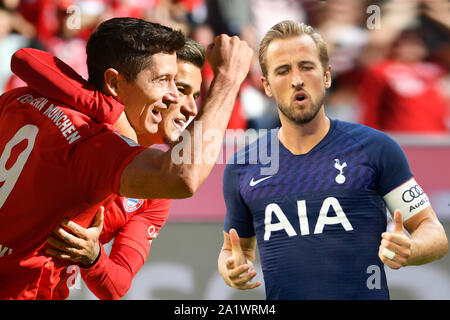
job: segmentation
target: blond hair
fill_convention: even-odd
[[[263,75],[267,77],[267,66],[266,55],[269,44],[274,40],[279,39],[285,39],[307,35],[312,38],[318,48],[320,61],[324,70],[325,71],[329,64],[329,58],[326,44],[319,33],[318,33],[310,26],[303,23],[297,22],[290,20],[285,20],[276,24],[268,31],[260,42],[259,57],[259,61]]]

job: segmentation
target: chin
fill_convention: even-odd
[[[156,124],[151,124],[153,125],[149,125],[145,127],[145,134],[149,134],[152,135],[157,133],[158,131],[158,125]]]
[[[180,136],[180,132],[176,131],[177,132],[174,132],[170,135],[166,136],[165,139],[166,143],[171,144],[177,143],[179,141],[181,134]]]

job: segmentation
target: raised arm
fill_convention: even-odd
[[[217,36],[213,45],[207,49],[207,58],[215,74],[208,96],[195,121],[191,123],[182,136],[183,141],[172,147],[165,153],[150,149],[144,151],[134,158],[123,171],[120,182],[120,195],[135,198],[182,198],[192,196],[211,172],[221,148],[224,134],[228,124],[238,91],[249,70],[253,52],[245,42],[236,37],[231,38],[225,35]]]

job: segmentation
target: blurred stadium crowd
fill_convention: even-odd
[[[100,22],[113,17],[128,16],[137,17],[167,25],[180,30],[206,47],[218,33],[238,35],[249,43],[256,51],[263,34],[273,25],[282,20],[290,19],[308,23],[321,33],[328,45],[333,77],[333,84],[327,95],[326,107],[328,116],[338,119],[362,123],[387,132],[435,135],[447,134],[450,129],[449,105],[450,93],[450,1],[445,0],[193,0],[0,0],[0,93],[22,85],[21,80],[11,74],[9,63],[11,55],[21,47],[32,47],[48,51],[67,63],[87,79],[85,44],[90,34]],[[279,126],[276,105],[266,97],[260,79],[261,73],[255,53],[255,61],[246,81],[242,87],[229,125],[230,129],[267,129]],[[205,92],[213,76],[210,68],[206,65],[203,71],[203,92]]]

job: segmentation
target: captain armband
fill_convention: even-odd
[[[403,221],[407,220],[413,216],[417,213],[430,206],[430,202],[427,195],[425,193],[415,180],[416,179],[412,178],[406,182],[388,193],[383,197],[383,198],[392,218],[396,209],[400,210],[402,214]]]

